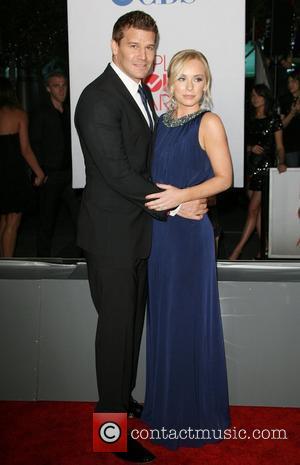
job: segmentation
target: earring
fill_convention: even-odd
[[[174,95],[172,95],[170,101],[170,109],[173,110],[177,107],[177,103],[174,97]]]
[[[205,109],[204,107],[206,106],[207,102],[207,89],[204,90],[199,103],[200,103],[200,107],[202,106],[203,108],[201,109]]]

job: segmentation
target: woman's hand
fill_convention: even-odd
[[[277,168],[278,172],[281,173],[285,172],[287,170],[287,166],[283,163],[278,163]]]
[[[43,171],[42,171],[37,174],[36,175],[35,180],[34,178],[34,183],[33,183],[35,187],[39,187],[40,186],[46,182],[48,177],[46,176],[45,175]]]
[[[300,100],[298,97],[295,102],[292,104],[291,108],[291,112],[294,117],[297,113],[299,113],[300,111]]]
[[[179,205],[184,202],[183,189],[180,189],[173,186],[172,185],[160,184],[157,183],[157,186],[162,189],[165,189],[161,192],[155,193],[147,195],[146,198],[149,201],[144,205],[151,210],[159,211],[168,210],[175,208]]]
[[[251,152],[255,154],[259,155],[263,154],[264,150],[265,149],[261,146],[259,145],[255,145],[251,147]]]

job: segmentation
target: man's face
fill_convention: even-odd
[[[48,84],[46,88],[47,90],[50,94],[51,99],[61,104],[64,102],[67,94],[67,79],[62,76],[53,76],[48,79]]]
[[[146,31],[130,27],[123,31],[124,35],[118,44],[116,41],[112,40],[112,46],[113,60],[116,65],[133,80],[137,82],[146,77],[149,73],[152,67],[155,55],[155,33],[151,31]]]

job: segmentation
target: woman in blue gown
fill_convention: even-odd
[[[230,187],[232,179],[232,168],[225,130],[218,116],[208,111],[211,101],[210,95],[211,77],[208,63],[202,54],[194,50],[185,50],[176,54],[171,61],[168,70],[169,88],[174,108],[161,117],[158,123],[152,168],[152,179],[164,190],[160,193],[147,196],[147,207],[157,210],[172,210],[166,222],[154,221],[152,249],[149,261],[149,294],[147,332],[147,381],[143,420],[151,427],[160,430],[151,438],[173,449],[181,446],[198,447],[221,438],[224,430],[230,425],[224,345],[216,273],[213,229],[207,215],[200,221],[186,219],[176,213],[175,207],[185,202],[214,195]]]

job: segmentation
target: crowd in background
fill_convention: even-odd
[[[13,86],[7,78],[0,78],[0,147],[1,151],[0,162],[0,252],[2,257],[14,257],[18,232],[23,214],[27,212],[34,205],[37,219],[36,224],[36,256],[45,258],[53,256],[53,240],[57,218],[61,205],[65,204],[68,217],[66,221],[71,222],[73,229],[71,241],[75,242],[77,218],[79,207],[79,201],[78,196],[72,186],[72,171],[70,113],[69,106],[67,102],[68,84],[65,72],[61,69],[49,66],[45,70],[43,78],[48,97],[39,104],[31,116],[29,124],[26,112],[20,108]],[[31,183],[31,171],[37,176]]]
[[[68,102],[68,83],[65,71],[50,64],[44,68],[43,79],[48,98],[41,102],[30,117],[28,125],[28,115],[21,109],[13,88],[8,79],[1,78],[0,85],[0,229],[0,253],[2,257],[14,257],[18,232],[23,214],[34,207],[36,222],[35,240],[37,257],[53,257],[53,238],[58,215],[63,203],[66,217],[65,221],[72,225],[72,236],[69,240],[75,244],[77,215],[81,195],[72,188],[71,136],[70,131],[70,114]],[[249,104],[246,109],[245,140],[245,189],[249,198],[248,213],[241,237],[228,259],[234,260],[240,257],[245,245],[255,230],[260,238],[261,232],[261,198],[269,168],[277,166],[279,172],[284,173],[288,167],[300,167],[300,73],[294,70],[290,56],[281,58],[277,74],[278,98],[275,103],[271,90],[264,84],[253,85],[249,94]],[[223,229],[218,214],[217,199],[209,199],[210,210],[209,214],[215,230],[216,246]],[[256,259],[261,256],[258,249]],[[80,255],[79,248],[76,255]]]

